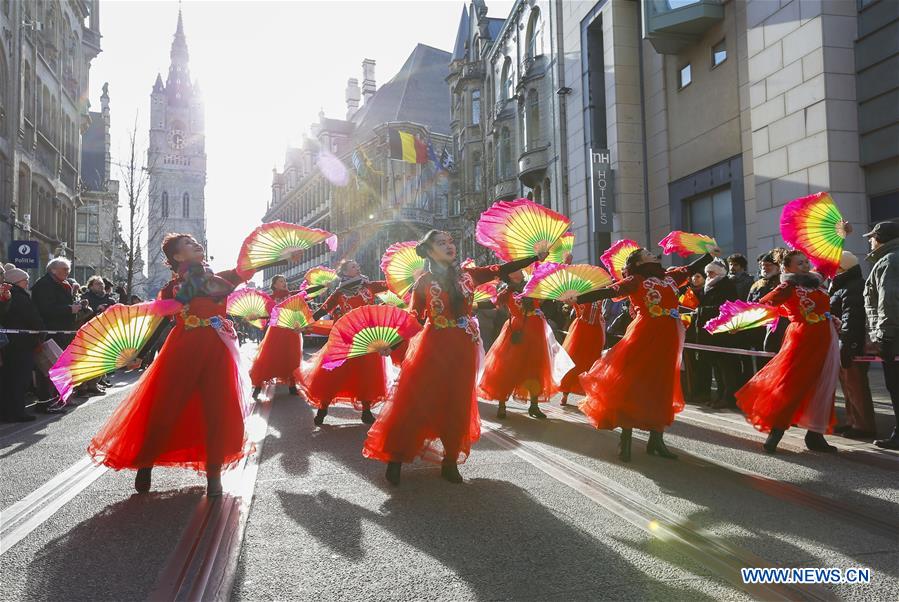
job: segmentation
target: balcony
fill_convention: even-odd
[[[494,109],[494,120],[497,121],[513,118],[515,114],[514,107],[514,103],[509,99],[503,99],[496,102]]]
[[[546,69],[548,61],[545,55],[540,55],[533,57],[528,57],[523,60],[520,66],[520,77],[517,86],[517,90],[521,91],[529,82],[543,77],[546,73]]]
[[[395,211],[394,217],[394,221],[411,222],[415,222],[426,225],[433,226],[435,216],[433,211],[429,210],[412,207],[403,207]]]
[[[532,188],[542,182],[545,176],[550,160],[550,144],[537,144],[520,155],[518,163],[518,176],[520,181],[527,187]]]
[[[471,62],[465,64],[462,69],[462,79],[483,79],[485,76],[485,67],[483,63],[479,61]]]
[[[494,201],[505,200],[514,200],[519,196],[517,183],[515,179],[510,178],[508,179],[503,179],[496,184],[494,188]]]
[[[713,25],[724,18],[724,10],[721,0],[645,0],[642,4],[643,36],[650,41],[659,54],[677,54],[686,47],[694,43]]]

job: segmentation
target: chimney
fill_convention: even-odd
[[[363,71],[362,96],[365,104],[367,103],[376,92],[375,71],[375,61],[371,59],[364,59],[362,63]]]
[[[361,98],[361,92],[358,84],[358,80],[354,78],[350,78],[346,87],[345,96],[347,108],[347,113],[346,120],[351,120],[355,112],[358,110]]]

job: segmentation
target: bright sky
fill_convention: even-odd
[[[394,75],[418,42],[451,51],[464,2],[460,0],[374,1],[192,1],[182,3],[185,32],[189,49],[191,76],[200,82],[206,109],[206,149],[208,160],[206,203],[209,251],[214,269],[232,268],[242,240],[261,219],[271,192],[271,167],[282,168],[285,148],[298,142],[323,107],[327,117],[345,118],[345,89],[348,77],[362,80],[361,63],[365,57],[376,60],[376,81],[379,86]],[[148,133],[149,97],[157,72],[165,79],[169,65],[169,52],[176,26],[178,3],[159,0],[138,2],[119,0],[101,2],[100,17],[103,50],[90,70],[92,110],[98,110],[102,84],[109,81],[113,162],[126,155],[130,130],[137,115],[141,151],[145,153]],[[488,2],[491,16],[506,17],[514,2]],[[122,179],[114,167],[113,179]]]

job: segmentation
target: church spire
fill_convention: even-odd
[[[177,25],[170,53],[171,62],[166,85],[166,89],[169,95],[171,103],[177,104],[186,103],[191,93],[191,83],[188,63],[189,59],[188,49],[184,31],[182,13],[179,6]]]

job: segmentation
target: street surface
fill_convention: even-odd
[[[635,432],[634,461],[626,466],[616,460],[617,433],[592,430],[574,406],[548,405],[546,422],[527,418],[523,404],[510,403],[508,419],[495,420],[495,404],[481,403],[484,435],[460,470],[467,481],[461,487],[439,479],[439,467],[421,463],[403,467],[401,488],[393,488],[383,479],[384,465],[364,459],[360,452],[367,428],[351,408],[333,408],[323,428],[313,426],[314,410],[280,386],[272,402],[258,404],[249,426],[259,450],[225,479],[226,496],[212,503],[204,497],[205,479],[189,471],[155,468],[150,495],[133,495],[134,472],[115,473],[87,462],[86,443],[121,400],[136,375],[122,375],[106,397],[92,398],[64,416],[41,417],[37,423],[0,425],[0,563],[0,600],[146,600],[150,599],[321,600],[894,600],[899,599],[899,454],[833,436],[841,452],[834,456],[805,452],[801,431],[790,431],[774,457],[761,453],[762,438],[737,413],[687,406],[665,439],[681,457],[676,462],[647,456]],[[869,567],[872,581],[865,585],[744,585],[740,567]],[[871,372],[881,435],[886,433],[892,419],[879,369]],[[243,351],[250,357],[256,346],[247,344]]]

